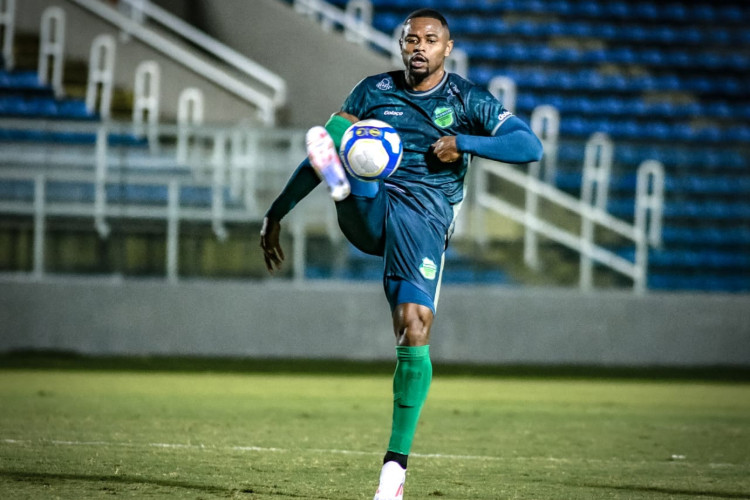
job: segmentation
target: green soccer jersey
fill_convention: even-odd
[[[464,154],[458,162],[448,164],[440,162],[431,152],[431,145],[441,137],[462,135],[491,136],[511,114],[505,110],[500,102],[486,90],[453,73],[446,73],[440,84],[425,92],[416,92],[407,87],[402,70],[367,77],[354,87],[341,109],[361,119],[377,119],[387,122],[399,132],[403,143],[404,152],[400,168],[385,182],[418,196],[441,197],[453,206],[463,200],[464,184],[470,155]]]

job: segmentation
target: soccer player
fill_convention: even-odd
[[[338,221],[343,233],[352,244],[364,252],[384,257],[384,288],[392,313],[397,359],[393,382],[394,395],[391,434],[374,500],[402,499],[408,458],[420,413],[431,383],[432,367],[429,352],[430,331],[437,308],[445,252],[464,193],[464,180],[471,155],[512,163],[525,163],[540,160],[542,153],[541,143],[525,123],[510,113],[486,90],[455,74],[445,72],[444,63],[453,46],[446,19],[433,9],[420,9],[410,14],[404,22],[399,42],[405,69],[367,77],[357,84],[346,99],[340,112],[334,114],[323,127],[314,127],[307,132],[308,158],[302,162],[267,212],[261,232],[261,246],[269,273],[281,266],[284,256],[279,240],[281,219],[322,180],[326,185],[336,205]],[[385,180],[363,181],[348,177],[336,152],[348,125],[362,119],[377,119],[387,122],[399,132],[404,146],[403,158],[397,171]]]

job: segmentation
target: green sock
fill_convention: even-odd
[[[352,123],[347,119],[338,115],[333,115],[327,122],[324,127],[328,132],[334,142],[334,146],[338,152],[342,139],[345,132]]]
[[[427,397],[432,377],[432,366],[429,354],[429,345],[415,347],[403,346],[397,346],[397,363],[394,375],[393,384],[394,400],[391,436],[388,447],[388,451],[408,455],[410,450],[421,410]]]

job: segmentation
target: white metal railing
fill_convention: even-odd
[[[86,109],[88,113],[96,113],[98,104],[99,115],[104,119],[108,119],[110,115],[114,81],[114,71],[116,55],[116,44],[114,36],[103,34],[95,37],[91,44],[86,93]]]
[[[517,94],[517,86],[515,80],[506,76],[499,75],[492,78],[487,87],[489,92],[495,97],[502,102],[504,108],[514,114]]]
[[[134,134],[140,137],[147,136],[151,152],[158,152],[158,130],[160,107],[159,93],[161,84],[161,69],[157,62],[149,60],[140,63],[136,68],[134,80],[133,103],[133,110],[132,117]]]
[[[541,105],[534,109],[531,116],[530,125],[533,131],[540,140],[543,146],[544,155],[540,161],[529,163],[529,175],[533,178],[542,180],[548,184],[553,185],[555,180],[557,163],[557,145],[560,123],[558,110],[551,105]],[[535,270],[539,269],[537,232],[528,224],[525,228],[524,243],[524,261],[526,265]],[[526,198],[526,211],[531,216],[536,216],[538,212],[538,198],[535,192],[528,192]]]
[[[120,0],[120,6],[129,6],[133,19],[143,19],[143,21],[153,21],[202,48],[247,76],[252,78],[270,89],[272,101],[276,106],[284,105],[287,98],[286,81],[280,76],[199,30],[156,5],[148,0]]]
[[[64,95],[63,89],[62,78],[64,59],[65,31],[65,11],[59,7],[48,7],[42,14],[40,28],[40,46],[38,58],[38,79],[40,84],[52,86],[55,95],[58,99]],[[52,69],[50,78],[49,71],[50,64]]]
[[[26,215],[33,218],[34,229],[32,278],[41,278],[45,273],[45,240],[48,219],[53,216],[88,218],[102,239],[110,237],[112,220],[137,219],[162,220],[166,222],[166,276],[169,281],[178,281],[180,221],[189,220],[210,224],[218,240],[228,238],[227,223],[259,222],[264,210],[278,193],[304,154],[304,131],[242,126],[214,127],[191,124],[188,138],[206,146],[193,149],[182,164],[175,158],[181,131],[180,125],[161,125],[158,130],[162,146],[158,155],[143,146],[112,146],[111,139],[116,136],[134,139],[132,124],[109,121],[100,123],[11,119],[0,119],[0,129],[29,130],[37,133],[75,133],[92,135],[91,144],[66,146],[59,143],[43,143],[34,148],[5,145],[0,160],[0,182],[21,181],[34,188],[31,199],[0,199],[0,214]],[[324,221],[328,228],[335,228],[335,213],[323,189],[304,202],[306,209],[290,216],[287,226],[293,238],[291,257],[294,278],[301,281],[305,273],[305,225],[313,220]],[[144,186],[161,188],[167,194],[159,201],[113,200],[108,193],[124,186]],[[48,188],[51,183],[89,186],[93,193],[91,200],[52,198]],[[181,198],[185,188],[201,189],[203,203],[187,203]]]
[[[324,30],[329,31],[335,26],[342,27],[348,39],[363,44],[368,42],[387,54],[399,54],[397,38],[396,39],[375,29],[371,25],[371,6],[369,9],[370,15],[369,19],[362,17],[362,12],[368,10],[361,7],[361,2],[353,3],[344,10],[338,8],[323,0],[294,0],[294,9],[299,13],[318,21]]]
[[[254,105],[258,110],[258,116],[266,124],[274,124],[276,109],[286,102],[286,83],[282,78],[237,52],[215,40],[146,0],[120,0],[129,6],[131,15],[126,16],[108,4],[99,0],[67,0],[87,10],[119,28],[125,33],[136,38],[202,77]],[[181,45],[147,27],[145,21],[153,21],[183,39],[202,48],[213,57],[256,82],[253,87],[215,63],[207,61]],[[264,89],[259,91],[258,84]]]
[[[648,261],[648,245],[657,246],[660,241],[661,220],[663,197],[663,166],[655,160],[648,160],[642,163],[638,170],[638,188],[636,198],[635,225],[614,217],[605,211],[606,195],[599,194],[592,204],[593,185],[583,189],[588,193],[580,200],[531,175],[526,174],[509,165],[480,159],[473,165],[487,175],[493,175],[522,188],[528,196],[543,198],[581,217],[581,234],[575,234],[543,219],[537,214],[516,206],[489,192],[486,187],[487,182],[477,196],[478,205],[507,217],[544,236],[581,253],[580,287],[585,290],[592,288],[591,264],[596,261],[633,280],[635,292],[640,293],[645,292]],[[596,244],[594,240],[593,225],[600,225],[634,242],[636,249],[634,263]],[[590,175],[589,184],[596,178]],[[607,189],[599,184],[598,189]]]

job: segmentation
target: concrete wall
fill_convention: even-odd
[[[290,5],[279,0],[223,0],[219,2],[192,2],[188,0],[159,1],[165,8],[186,19],[219,40],[282,76],[288,84],[288,104],[278,112],[277,123],[285,126],[306,127],[323,122],[339,108],[351,88],[366,75],[393,69],[388,59],[360,46],[345,41],[343,34],[326,33],[316,24],[294,12]],[[156,60],[162,68],[162,121],[174,121],[179,93],[188,86],[202,89],[206,99],[205,117],[207,122],[235,123],[252,115],[253,107],[207,81],[203,77],[133,38],[124,39],[113,26],[67,0],[24,0],[17,3],[16,23],[18,33],[38,33],[41,13],[49,6],[61,6],[66,12],[66,59],[88,61],[91,43],[95,36],[106,33],[115,35],[117,41],[116,86],[132,91],[135,67],[144,60]]]
[[[67,280],[53,278],[37,283],[7,279],[0,281],[0,351],[19,349],[58,349],[90,354],[148,355],[146,354],[367,359],[392,359],[394,353],[388,308],[379,284],[311,282],[298,285],[285,281],[247,282],[199,282],[171,285],[158,281],[105,281],[93,279]],[[640,298],[627,291],[584,294],[574,290],[555,289],[444,286],[431,348],[435,360],[497,364],[590,364],[612,366],[750,366],[750,296],[684,294],[649,294]]]
[[[285,78],[289,93],[289,103],[281,120],[294,126],[307,127],[323,122],[334,112],[339,110],[345,98],[356,83],[366,76],[394,69],[389,59],[361,46],[347,41],[341,33],[326,33],[314,22],[295,13],[289,3],[278,0],[222,0],[218,2],[204,2],[201,8],[206,12],[202,19],[207,32],[218,39]]]

